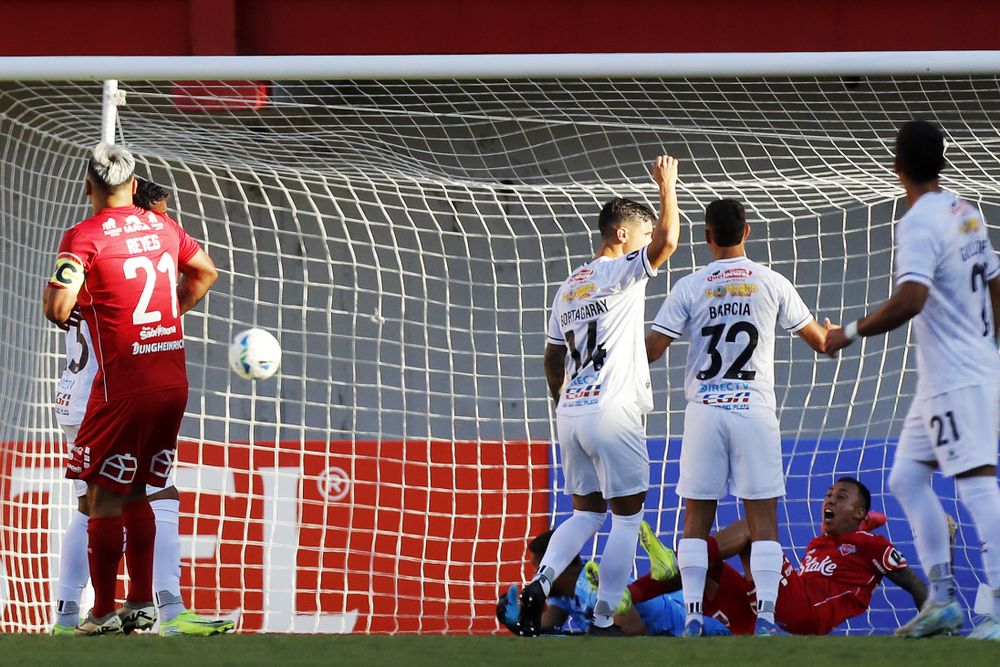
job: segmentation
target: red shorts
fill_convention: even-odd
[[[755,600],[753,584],[729,564],[724,562],[721,575],[718,580],[718,588],[713,598],[703,600],[703,611],[705,615],[715,618],[727,626],[734,635],[752,635],[755,629],[756,615],[753,606]]]
[[[104,401],[92,396],[72,449],[67,467],[67,478],[84,480],[119,494],[127,494],[134,484],[162,487],[167,483],[173,464],[178,435],[187,401],[188,390],[185,386],[146,393],[112,401]]]
[[[778,625],[791,634],[800,635],[827,635],[834,628],[826,627],[812,602],[807,594],[804,581],[792,563],[785,557],[782,568],[782,577],[775,609],[775,619]]]

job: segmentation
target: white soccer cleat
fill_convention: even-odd
[[[917,638],[928,637],[941,634],[950,634],[956,631],[964,624],[965,615],[960,605],[953,599],[950,603],[942,604],[927,602],[918,614],[906,624],[896,630],[895,635],[900,637],[911,638]]]
[[[1000,621],[994,616],[986,616],[983,621],[979,623],[967,639],[993,641],[1000,641]]]
[[[122,622],[117,612],[113,612],[99,619],[95,618],[91,613],[88,613],[87,618],[76,627],[75,632],[76,636],[92,636],[112,634],[122,634]]]
[[[134,605],[126,601],[123,606],[118,609],[116,613],[121,620],[122,632],[128,634],[136,630],[143,631],[151,630],[157,618],[157,613],[155,605],[151,602],[144,604]]]

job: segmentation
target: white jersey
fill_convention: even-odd
[[[926,398],[958,388],[997,381],[1000,376],[1000,362],[994,337],[994,321],[987,281],[1000,275],[1000,263],[991,245],[980,210],[949,192],[941,191],[923,194],[898,223],[896,231],[895,272],[897,286],[905,282],[917,282],[930,288],[923,311],[912,320],[917,342],[918,394]]]
[[[664,302],[654,321],[653,330],[676,339],[687,333],[691,334],[685,374],[685,393],[688,401],[731,410],[747,411],[765,407],[773,412],[776,407],[774,391],[774,331],[776,324],[790,332],[797,332],[814,319],[792,285],[783,275],[744,257],[715,261],[678,281]]]
[[[77,322],[71,323],[66,333],[66,364],[57,389],[54,411],[58,424],[74,426],[82,423],[98,367],[93,350],[89,328],[82,316]]]
[[[599,257],[577,268],[560,287],[554,299],[547,334],[548,343],[566,346],[565,373],[566,377],[557,410],[561,414],[580,414],[624,404],[634,404],[643,414],[652,409],[649,368],[644,344],[645,290],[648,279],[658,273],[649,264],[647,252],[645,248],[619,258]]]

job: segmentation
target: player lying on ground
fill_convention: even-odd
[[[556,292],[546,335],[544,366],[549,391],[556,404],[558,438],[568,491],[573,499],[574,514],[557,527],[533,580],[522,590],[519,629],[523,635],[536,635],[551,585],[605,521],[609,506],[612,512],[612,527],[601,558],[604,565],[591,632],[595,634],[621,634],[613,623],[614,610],[624,593],[635,551],[649,477],[649,463],[643,415],[653,407],[648,368],[643,349],[645,286],[677,248],[680,222],[676,196],[677,160],[663,155],[654,162],[651,175],[659,187],[661,211],[658,221],[649,207],[617,197],[602,207],[598,220],[601,241],[593,259],[576,268]]]
[[[204,619],[186,608],[181,597],[180,576],[179,493],[171,481],[165,488],[147,487],[148,498],[155,518],[156,533],[154,544],[153,585],[161,636],[218,634],[233,629],[233,621]],[[78,308],[74,308],[70,319],[65,322],[67,361],[57,392],[54,410],[57,421],[65,432],[68,450],[72,450],[77,432],[83,419],[97,367],[90,331]],[[79,508],[74,512],[62,543],[56,593],[57,597],[56,612],[51,631],[53,635],[72,635],[80,620],[79,605],[81,594],[90,576],[87,558],[87,484],[81,480],[73,480]],[[169,192],[151,181],[137,178],[137,188],[132,203],[145,210],[166,214]],[[122,631],[129,632],[135,629],[138,614]],[[151,619],[142,619],[145,626]]]
[[[43,311],[49,320],[63,327],[77,304],[95,344],[90,350],[97,362],[92,387],[67,465],[67,477],[87,482],[86,498],[89,570],[95,593],[94,608],[76,628],[77,635],[122,633],[124,627],[151,627],[156,612],[153,600],[153,576],[155,517],[146,495],[146,485],[162,488],[168,482],[188,393],[181,316],[201,301],[218,276],[210,257],[170,217],[138,208],[131,199],[136,189],[134,157],[122,147],[99,143],[90,154],[85,185],[95,215],[71,227],[62,237],[54,271],[43,295]],[[124,607],[116,608],[116,583],[123,550],[129,575],[128,593]]]
[[[844,621],[866,612],[872,593],[884,576],[908,592],[919,609],[927,597],[927,587],[907,564],[902,554],[884,537],[866,532],[884,523],[884,516],[870,513],[870,491],[854,478],[843,477],[830,487],[822,504],[822,534],[811,539],[798,570],[784,557],[781,582],[774,616],[779,627],[792,634],[827,634]],[[730,556],[739,555],[745,562],[749,556],[750,536],[746,521],[742,520],[727,527],[708,540],[710,558],[708,578],[715,585],[707,587],[703,603],[706,616],[713,616],[726,624],[734,634],[752,634],[755,628],[754,582],[723,561]],[[667,576],[670,570],[654,566],[651,575],[639,579],[628,588],[635,605],[681,587],[680,576]],[[644,530],[640,539],[654,563],[672,561],[673,555],[651,532]]]
[[[826,331],[817,323],[788,278],[746,257],[745,242],[750,233],[743,205],[729,198],[710,202],[705,211],[705,239],[714,261],[676,282],[660,310],[645,341],[650,364],[661,357],[672,342],[686,334],[690,337],[685,374],[686,400],[677,494],[685,500],[684,527],[677,553],[688,611],[687,636],[699,636],[703,619],[701,605],[708,562],[706,541],[715,519],[718,500],[731,493],[742,500],[752,538],[750,568],[757,583],[758,633],[774,633],[774,607],[781,575],[782,551],[778,538],[777,499],[785,495],[780,435],[774,390],[774,351],[776,326],[797,335],[816,352],[823,352]]]
[[[897,133],[894,166],[911,208],[896,225],[897,244],[894,254],[897,290],[871,314],[829,334],[827,352],[834,354],[860,336],[874,336],[896,329],[912,319],[917,345],[917,391],[904,422],[888,483],[911,524],[917,553],[931,583],[929,604],[898,632],[903,636],[918,637],[955,630],[964,623],[965,613],[957,601],[948,550],[948,532],[945,512],[930,482],[935,468],[953,479],[959,497],[972,518],[982,546],[983,571],[993,593],[992,613],[976,626],[969,638],[1000,641],[1000,490],[997,483],[997,443],[1000,432],[1000,356],[996,353],[1000,332],[1000,263],[992,246],[982,214],[977,207],[940,188],[939,175],[946,165],[943,132],[930,122],[914,121],[905,124]]]
[[[596,603],[599,573],[597,562],[592,560],[585,562],[577,555],[553,583],[541,621],[542,634],[582,634],[589,632]],[[685,609],[682,595],[679,591],[654,597],[633,606],[627,593],[615,613],[614,623],[626,635],[680,636],[685,625]],[[498,600],[497,617],[511,632],[517,634],[518,599],[516,586],[512,585],[507,593]],[[549,530],[532,539],[528,545],[529,561],[537,569],[547,549],[553,531]],[[716,619],[706,619],[706,635],[730,635],[730,631]],[[667,575],[675,575],[677,571],[672,552],[667,551]]]

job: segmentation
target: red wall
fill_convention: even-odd
[[[227,0],[1,0],[0,5],[0,55],[159,55],[621,52],[903,50],[1000,49],[1000,3],[993,0],[830,0],[810,2],[799,0],[710,0],[706,2],[648,0]]]

